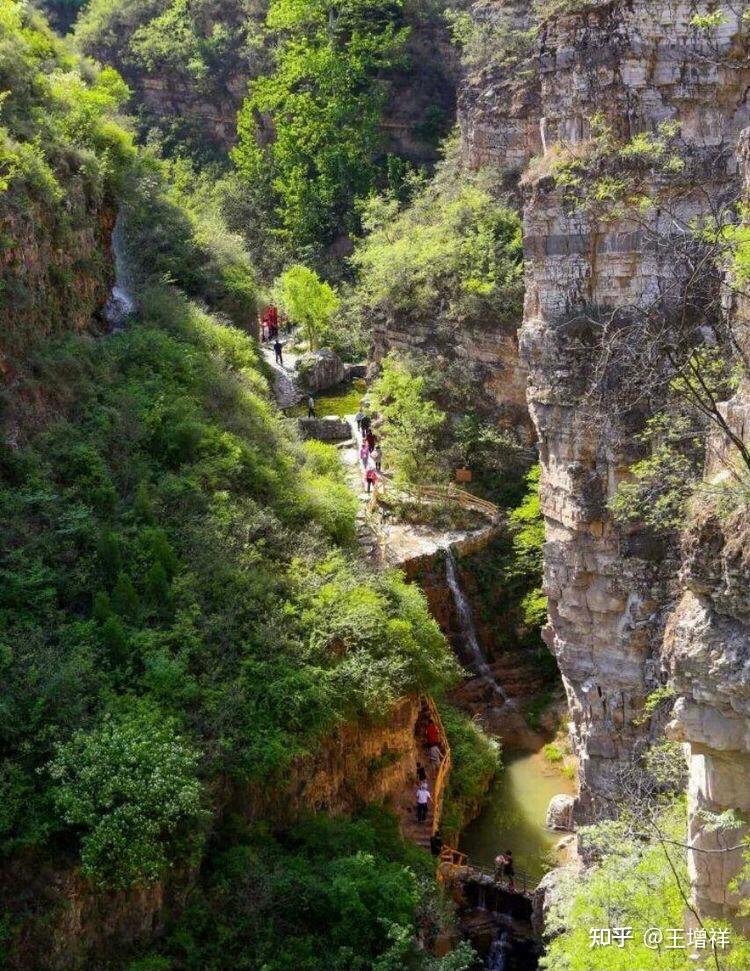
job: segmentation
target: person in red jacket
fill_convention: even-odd
[[[426,733],[426,739],[428,748],[430,748],[434,745],[438,745],[440,741],[439,732],[437,727],[433,721],[430,721],[427,726]]]

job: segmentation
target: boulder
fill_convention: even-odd
[[[573,814],[575,799],[572,795],[560,794],[553,797],[548,808],[546,818],[546,827],[553,830],[572,831],[574,827]]]
[[[328,389],[339,384],[344,380],[345,372],[344,364],[336,353],[329,349],[321,349],[321,350],[303,355],[297,365],[297,383],[308,392],[316,392]]]
[[[344,376],[345,380],[360,379],[364,379],[367,377],[368,369],[368,363],[346,363],[344,366]]]
[[[347,421],[334,416],[318,418],[298,418],[298,426],[302,439],[315,439],[326,442],[336,442],[348,440],[352,435],[351,427]]]

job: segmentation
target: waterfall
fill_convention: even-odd
[[[118,214],[112,237],[112,246],[115,268],[115,283],[105,306],[104,314],[111,331],[117,331],[122,330],[130,316],[135,312],[136,306],[129,285],[129,277],[124,250],[123,228],[122,215]]]
[[[506,971],[509,947],[508,936],[506,932],[502,931],[491,946],[485,966],[488,971]]]
[[[452,593],[457,610],[461,626],[461,632],[471,656],[471,668],[476,675],[488,682],[505,703],[509,700],[502,687],[495,680],[481,648],[476,631],[472,608],[461,587],[458,578],[455,556],[451,548],[446,547],[446,576],[448,585]]]

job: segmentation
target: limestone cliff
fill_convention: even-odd
[[[666,292],[679,293],[673,265],[645,241],[664,232],[658,208],[638,224],[621,218],[604,221],[573,205],[551,175],[553,160],[563,152],[585,153],[593,138],[591,118],[598,114],[622,142],[671,120],[680,124],[686,164],[699,191],[686,191],[673,204],[686,222],[737,183],[736,137],[749,118],[745,95],[750,76],[744,51],[742,12],[720,3],[725,19],[715,32],[700,31],[690,23],[701,4],[636,0],[566,4],[567,11],[548,18],[512,68],[494,65],[472,78],[460,101],[465,157],[470,164],[498,163],[512,173],[537,156],[525,177],[526,300],[520,352],[529,373],[529,402],[538,433],[543,470],[542,501],[547,524],[546,583],[550,604],[549,642],[558,659],[568,695],[581,774],[580,816],[610,809],[619,765],[630,757],[651,729],[633,721],[647,694],[657,686],[664,612],[673,594],[676,561],[667,550],[615,529],[606,505],[634,458],[633,438],[644,418],[617,407],[617,387],[611,388],[611,412],[592,421],[582,403],[592,364],[569,322],[591,308],[639,308]],[[522,17],[529,4],[511,3],[505,7],[512,17]]]
[[[8,381],[13,379],[12,365],[4,364],[4,358],[26,353],[30,343],[63,331],[83,331],[91,329],[93,317],[104,307],[114,276],[114,265],[109,253],[115,218],[114,204],[92,197],[84,184],[70,179],[66,201],[67,220],[65,225],[54,224],[43,206],[21,205],[8,192],[0,203],[0,232],[4,241],[0,253],[0,320],[3,324],[0,339],[0,372]]]
[[[750,813],[750,597],[750,527],[747,510],[741,508],[728,516],[714,509],[710,502],[700,502],[683,542],[682,596],[669,621],[665,639],[665,654],[677,700],[669,729],[672,737],[685,743],[689,762],[689,838],[696,851],[689,856],[693,892],[703,914],[736,919],[739,902],[750,894],[750,882],[732,886],[744,864],[741,850],[725,851],[748,838],[750,826],[721,831],[711,826],[710,815],[727,812]],[[750,388],[745,381],[724,408],[732,430],[746,442],[750,440]],[[710,443],[705,474],[708,481],[720,480],[731,466],[732,452],[717,435]],[[750,307],[746,294],[737,293],[731,308],[738,340],[747,350],[750,331]],[[740,140],[739,152],[745,199],[750,191],[750,131],[746,130]]]

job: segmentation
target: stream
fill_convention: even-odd
[[[491,788],[481,814],[468,825],[461,838],[460,849],[479,862],[491,865],[496,855],[508,849],[512,850],[518,868],[526,870],[533,876],[540,876],[554,865],[549,853],[565,834],[545,828],[546,812],[551,798],[558,794],[575,794],[575,784],[545,758],[543,752],[503,752],[504,767]]]

